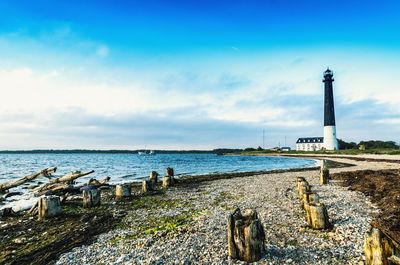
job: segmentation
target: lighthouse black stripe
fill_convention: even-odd
[[[324,78],[323,82],[325,83],[325,90],[324,111],[324,126],[335,126],[335,115],[334,108],[333,89],[333,84],[332,84],[334,80],[333,78],[333,74],[329,73],[328,74],[325,72]]]

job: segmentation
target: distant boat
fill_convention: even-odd
[[[147,150],[143,151],[138,151],[138,155],[155,155],[155,152],[153,150],[149,151],[145,151]]]

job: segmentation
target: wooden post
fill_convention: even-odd
[[[371,226],[369,230],[365,234],[364,246],[365,262],[366,265],[385,265],[400,264],[400,257],[398,256],[400,253],[400,249],[396,249],[396,247],[391,239],[384,234],[379,228]]]
[[[307,216],[307,220],[309,225],[312,229],[320,230],[323,229],[327,229],[331,227],[328,214],[325,205],[321,203],[317,203],[313,204],[305,204],[305,208]]]
[[[121,199],[123,197],[130,197],[131,195],[131,186],[128,184],[117,184],[115,188],[115,195],[117,199]]]
[[[146,193],[152,190],[152,183],[148,180],[143,180],[142,183],[142,192],[145,193]]]
[[[94,187],[88,186],[87,188],[83,189],[83,207],[88,208],[100,205],[101,199],[101,190],[98,189]]]
[[[150,174],[150,175],[149,179],[151,183],[151,187],[154,191],[156,188],[156,187],[158,180],[158,175],[159,175],[156,171],[152,171]]]
[[[168,176],[164,176],[163,178],[162,187],[166,189],[167,188],[172,185],[172,178],[174,177]]]
[[[329,180],[329,169],[325,168],[323,169],[321,169],[320,176],[320,184],[323,185],[328,184]]]
[[[173,186],[174,182],[174,172],[173,168],[167,167],[166,170],[166,176],[169,176],[171,180],[171,183]]]
[[[61,213],[60,197],[58,196],[51,195],[49,196],[44,196],[39,198],[38,205],[38,219],[41,220],[45,219],[49,217],[53,217],[56,216]]]
[[[264,229],[259,219],[256,211],[248,209],[241,213],[239,208],[229,215],[227,228],[228,232],[228,254],[231,258],[249,262],[255,262],[260,260],[265,248],[265,234]]]
[[[302,202],[303,208],[305,208],[304,205],[309,204],[315,204],[319,203],[319,198],[318,194],[317,194],[313,192],[305,192],[304,194],[303,192],[303,197]]]
[[[299,195],[298,193],[300,199],[302,200],[303,198],[303,194],[307,192],[310,192],[311,191],[311,187],[309,185],[306,181],[303,181],[299,183],[298,191]]]

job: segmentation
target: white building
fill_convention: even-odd
[[[324,138],[322,137],[309,137],[305,138],[299,138],[296,143],[296,151],[318,151],[323,149],[324,148],[323,141]]]

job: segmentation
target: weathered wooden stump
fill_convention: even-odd
[[[148,180],[143,180],[142,183],[142,193],[146,193],[153,190],[152,187],[152,183]]]
[[[255,262],[261,259],[263,253],[265,248],[265,234],[264,229],[259,219],[256,211],[250,209],[244,210],[243,215],[238,207],[228,218],[228,224],[227,228],[228,232],[228,254],[231,258],[249,262]]]
[[[166,175],[169,176],[174,176],[174,172],[173,168],[167,167],[166,170]]]
[[[163,179],[162,183],[162,187],[165,189],[171,186],[172,185],[172,181],[173,177],[171,176],[164,176]]]
[[[130,197],[131,195],[131,186],[128,184],[117,184],[115,188],[115,195],[117,199],[120,199],[124,197]]]
[[[155,190],[157,185],[158,179],[158,175],[159,175],[156,171],[152,171],[150,174],[149,179],[151,183],[151,187],[154,191]]]
[[[309,204],[315,204],[319,203],[319,198],[318,194],[317,194],[313,192],[307,192],[303,193],[302,205],[304,209],[304,205]]]
[[[82,188],[83,207],[88,208],[94,207],[100,205],[101,201],[101,190],[100,190],[93,186],[88,186],[83,189]]]
[[[329,169],[325,168],[321,168],[320,177],[320,184],[323,185],[328,184],[329,180]]]
[[[400,249],[397,249],[392,240],[388,237],[378,228],[371,226],[369,230],[365,234],[364,246],[365,262],[366,265],[385,265],[400,264]]]
[[[166,176],[172,177],[171,178],[171,184],[173,185],[175,181],[174,176],[174,172],[173,168],[167,167],[166,170]]]
[[[329,220],[329,218],[325,205],[321,203],[317,203],[313,204],[305,204],[304,206],[306,213],[306,218],[309,225],[312,229],[320,230],[329,228],[332,226]]]
[[[38,219],[41,220],[52,217],[56,216],[61,213],[60,197],[58,196],[50,195],[52,196],[44,196],[39,198],[38,205]]]
[[[299,183],[298,190],[298,194],[300,199],[302,200],[303,198],[303,194],[307,192],[311,192],[311,188],[307,181],[303,181]]]

